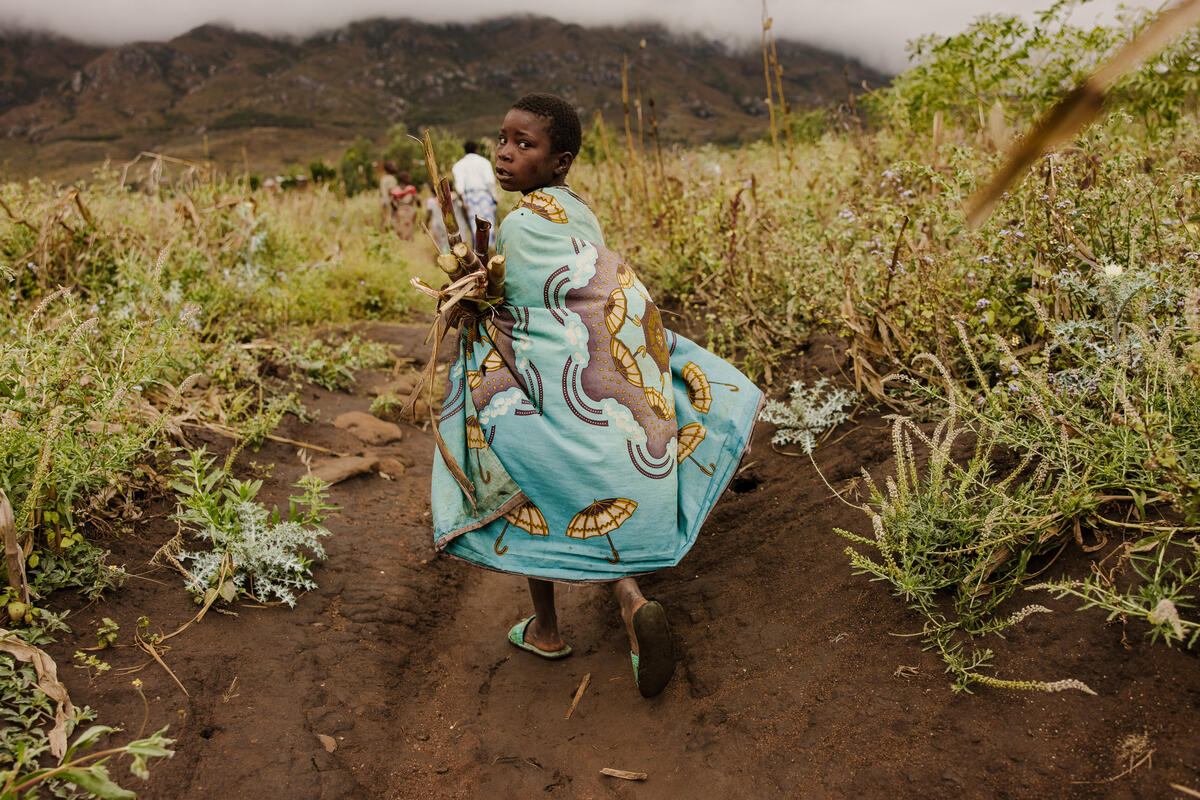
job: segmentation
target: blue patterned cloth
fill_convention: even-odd
[[[498,241],[507,263],[505,302],[492,317],[460,330],[457,357],[450,370],[439,429],[449,451],[471,480],[475,496],[473,505],[451,475],[439,451],[431,480],[436,549],[488,568],[533,577],[569,581],[607,581],[673,566],[687,553],[746,450],[763,394],[736,368],[686,338],[665,330],[648,292],[627,264],[606,247],[597,220],[585,203],[564,186],[530,192],[500,226]]]
[[[492,230],[489,236],[489,243],[494,241],[495,235],[494,229],[497,207],[497,201],[489,189],[474,188],[463,191],[463,198],[472,232],[475,230],[475,218],[479,217],[488,221],[492,226]]]

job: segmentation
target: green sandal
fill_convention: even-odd
[[[634,632],[640,654],[630,652],[636,685],[643,697],[652,697],[662,692],[672,677],[675,666],[673,647],[665,611],[661,604],[656,601],[648,601],[635,612],[633,618]]]
[[[508,634],[508,639],[514,646],[549,660],[558,660],[568,656],[572,653],[572,649],[568,644],[556,651],[546,651],[524,640],[526,629],[536,616],[534,615],[518,623],[511,628]]]

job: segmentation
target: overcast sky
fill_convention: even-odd
[[[444,0],[438,3],[413,0],[143,0],[0,0],[0,24],[50,30],[90,42],[112,44],[142,39],[165,40],[201,24],[216,22],[265,33],[304,34],[373,16],[410,17],[433,22],[468,22],[516,13],[536,13],[585,24],[656,20],[678,30],[694,31],[721,38],[758,39],[760,27],[761,4],[750,0],[598,0],[544,0],[536,5],[489,0]],[[777,36],[797,39],[853,55],[871,65],[894,73],[905,66],[905,41],[926,32],[953,33],[980,14],[1003,12],[1027,14],[1051,4],[1049,0],[776,0],[770,3]],[[1079,23],[1110,17],[1119,0],[1092,0],[1075,14]],[[1160,0],[1129,0],[1128,5],[1158,7]]]

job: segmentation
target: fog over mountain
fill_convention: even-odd
[[[408,17],[426,22],[476,22],[493,17],[531,13],[586,25],[658,22],[676,30],[737,42],[757,41],[760,34],[762,6],[745,0],[663,0],[649,5],[642,0],[607,0],[602,3],[550,0],[532,6],[486,0],[453,0],[436,4],[406,0],[287,0],[258,0],[5,0],[0,7],[0,26],[48,30],[85,42],[109,45],[139,40],[166,40],[202,24],[215,22],[266,34],[305,35],[370,17]],[[1028,16],[1050,4],[1050,0],[849,0],[790,0],[770,4],[776,35],[848,54],[877,69],[895,73],[905,67],[905,42],[926,32],[952,33],[965,27],[973,18],[985,13],[1016,13]],[[1119,0],[1091,0],[1076,11],[1075,20],[1081,23],[1113,18]],[[1157,8],[1158,0],[1129,0],[1126,5]]]

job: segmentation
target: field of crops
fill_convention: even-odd
[[[683,669],[645,730],[694,737],[653,757],[665,796],[685,796],[692,765],[763,797],[807,780],[814,794],[892,796],[1200,796],[1200,669],[1200,167],[1200,34],[1195,29],[1115,83],[1098,122],[1032,165],[977,231],[966,224],[963,206],[1043,112],[1146,25],[1137,15],[1109,28],[1071,28],[1061,2],[1035,25],[994,17],[953,38],[916,42],[913,66],[884,89],[823,113],[778,114],[762,141],[736,149],[659,147],[649,132],[593,125],[571,183],[596,209],[612,247],[627,256],[679,329],[739,364],[770,396],[753,453],[690,560],[651,585],[676,603]],[[51,796],[160,797],[245,792],[262,765],[226,763],[263,736],[302,754],[271,765],[290,797],[465,796],[489,786],[500,796],[589,781],[550,740],[567,733],[528,711],[522,691],[550,674],[511,671],[485,610],[517,615],[515,587],[432,559],[426,511],[431,436],[410,424],[372,450],[329,421],[357,409],[390,421],[423,361],[429,308],[409,277],[438,283],[433,246],[381,230],[375,193],[347,193],[345,180],[280,190],[161,158],[65,187],[32,181],[0,188],[0,529],[5,531],[4,639],[0,639],[0,798]],[[920,717],[939,720],[963,749],[917,744],[911,770],[870,760],[871,750],[908,747]],[[837,705],[885,695],[890,684],[906,697],[882,734],[867,719],[839,728]],[[344,717],[386,707],[405,722],[374,746]],[[371,474],[331,487],[309,467],[366,453]],[[606,706],[596,730],[619,732],[634,695],[596,687]],[[542,744],[527,750],[511,729],[494,742],[489,694]],[[325,685],[337,669],[354,669],[365,699],[350,701]],[[288,730],[289,687],[317,699]],[[481,629],[456,639],[437,623],[448,606],[455,625]],[[618,674],[618,653],[598,656],[590,674]],[[733,736],[730,755],[709,752],[716,735]],[[292,664],[299,641],[313,649],[312,663]],[[359,639],[305,640],[316,628]],[[848,637],[856,662],[828,654]],[[770,780],[745,766],[756,759],[775,770]],[[573,608],[603,606],[598,596],[579,596]],[[581,675],[558,679],[572,693]]]

